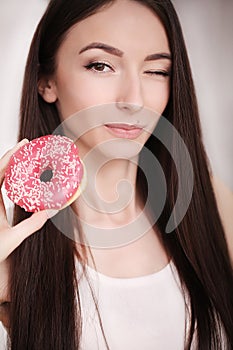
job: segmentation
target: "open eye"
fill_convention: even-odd
[[[106,73],[114,70],[113,69],[110,65],[109,65],[103,62],[93,62],[89,64],[85,66],[84,66],[87,70],[91,70],[98,73],[102,73],[100,72]]]

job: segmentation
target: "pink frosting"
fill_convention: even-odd
[[[60,209],[74,196],[78,189],[82,180],[84,171],[83,166],[78,155],[78,150],[73,141],[66,137],[57,135],[48,135],[33,140],[20,148],[11,158],[5,174],[5,186],[8,197],[15,203],[29,212],[34,212],[46,209]]]

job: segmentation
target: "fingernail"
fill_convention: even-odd
[[[30,141],[26,138],[22,139],[19,143],[20,144],[25,144],[29,142]]]

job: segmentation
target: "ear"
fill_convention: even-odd
[[[46,102],[51,103],[55,102],[57,99],[56,84],[54,83],[56,82],[51,79],[43,78],[41,78],[38,83],[38,92]]]

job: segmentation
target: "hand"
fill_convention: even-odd
[[[31,217],[21,222],[17,225],[13,227],[10,226],[7,220],[6,212],[5,207],[3,201],[2,195],[0,192],[0,243],[1,241],[0,250],[0,263],[4,261],[23,241],[26,238],[41,228],[48,219],[48,215],[47,211],[42,211],[34,213]],[[14,148],[7,152],[0,160],[0,186],[2,186],[3,181],[6,168],[12,154],[18,150],[22,146],[28,142],[27,140],[23,140],[14,147]]]
[[[21,222],[13,227],[10,226],[7,219],[6,212],[3,200],[1,190],[0,193],[0,304],[9,300],[7,289],[8,281],[8,266],[7,259],[10,254],[29,236],[41,228],[45,223],[49,217],[47,211],[42,211],[34,213],[31,217]],[[2,187],[3,182],[6,168],[9,161],[13,153],[15,152],[22,146],[28,142],[28,140],[22,140],[12,149],[5,154],[0,160],[0,187]]]

